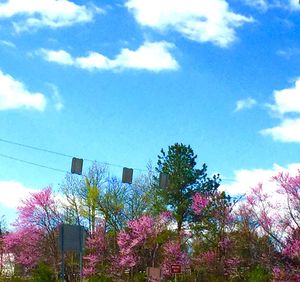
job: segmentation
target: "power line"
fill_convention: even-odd
[[[0,142],[1,142],[22,147],[34,150],[48,153],[53,154],[64,157],[71,158],[75,157],[64,153],[46,149],[39,147],[16,142],[0,138]],[[95,161],[99,163],[100,164],[121,168],[126,167],[126,166],[118,164],[111,163],[103,161],[91,160],[92,159],[83,158],[84,161],[95,162]],[[40,165],[30,162],[24,160],[20,160],[16,158],[3,155],[0,154],[1,156],[20,161],[26,163],[43,167],[48,168],[50,168],[46,166]],[[233,182],[236,180],[227,178],[223,178],[221,182]],[[138,171],[144,172],[148,172],[148,170],[139,168],[133,168],[133,170]],[[53,168],[53,170],[61,171],[65,172],[67,172],[62,170]]]
[[[43,168],[52,170],[64,173],[68,173],[68,171],[64,170],[51,167],[39,164],[32,162],[17,158],[7,155],[3,154],[0,153],[0,155],[1,157],[17,161],[31,165]]]
[[[72,156],[66,154],[53,151],[45,149],[42,148],[29,145],[26,145],[24,144],[11,141],[0,138],[0,142],[9,143],[7,144],[15,145],[27,148],[34,150],[41,151],[49,153],[54,154],[61,156],[68,157],[68,158],[72,158]]]
[[[65,157],[69,158],[73,158],[75,156],[73,156],[63,153],[51,150],[46,149],[39,147],[16,142],[0,138],[0,142],[6,143],[9,144],[26,148],[38,151],[40,151]],[[126,166],[124,166],[119,164],[115,164],[107,162],[94,160],[83,158],[84,161],[95,162],[95,161],[99,163],[104,165],[117,167],[122,168]],[[142,171],[147,172],[147,170],[138,168],[132,168],[137,171]],[[25,160],[24,162],[26,162]]]
[[[69,171],[56,168],[51,167],[44,165],[33,162],[28,161],[14,157],[4,154],[0,153],[0,157],[7,158],[5,159],[10,159],[16,161],[27,164],[34,166],[40,167],[42,168],[51,170],[59,172],[66,174],[66,173],[70,173]],[[224,178],[226,179],[221,179],[223,183],[224,182],[233,182],[236,180],[232,179]],[[133,169],[136,170],[140,170],[142,169]],[[124,166],[119,166],[119,165],[117,166],[122,167]],[[104,163],[102,164],[106,164],[108,163]],[[141,170],[143,171],[145,171],[145,170]]]

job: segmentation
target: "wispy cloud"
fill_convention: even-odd
[[[234,12],[229,8],[229,4],[224,0],[214,0],[206,1],[205,4],[200,1],[192,0],[181,1],[183,0],[128,0],[125,5],[134,15],[137,22],[143,26],[149,27],[158,30],[173,30],[181,34],[188,39],[199,42],[210,42],[221,47],[226,47],[236,39],[236,28],[246,23],[253,22],[252,18]]]
[[[275,8],[288,10],[295,11],[300,11],[299,0],[243,0],[244,4],[255,8],[262,11],[266,11],[266,10]]]
[[[57,86],[51,83],[47,83],[47,85],[51,88],[52,92],[52,99],[54,103],[54,106],[57,111],[61,111],[62,110],[64,106],[63,104],[63,100],[59,92],[59,90]]]
[[[142,46],[135,50],[130,50],[126,48],[122,49],[120,53],[113,59],[111,59],[97,52],[90,52],[88,56],[73,58],[68,52],[61,50],[56,51],[44,49],[40,50],[36,53],[41,55],[45,60],[65,65],[70,65],[91,71],[94,70],[112,70],[135,69],[145,70],[157,72],[164,70],[175,70],[179,68],[177,61],[172,56],[169,50],[175,46],[166,42],[145,42]]]
[[[250,109],[254,107],[257,103],[255,99],[249,97],[249,98],[243,100],[239,100],[236,102],[236,106],[235,111],[236,112],[246,109]]]
[[[22,82],[18,81],[8,74],[4,74],[0,69],[0,111],[3,110],[16,109],[25,108],[30,109],[30,108],[38,110],[43,111],[46,105],[46,101],[45,97],[42,93],[36,92],[29,92],[25,86]]]
[[[299,56],[300,54],[300,48],[287,48],[285,49],[281,49],[276,52],[277,55],[284,57],[284,58],[289,59],[295,56]]]
[[[0,4],[0,19],[12,19],[16,30],[20,31],[34,28],[45,27],[57,28],[66,26],[70,26],[77,23],[82,23],[92,21],[94,14],[102,10],[93,6],[78,5],[73,2],[66,0],[62,0],[58,1],[54,0],[9,0]]]
[[[262,11],[266,11],[269,7],[269,2],[265,0],[243,0],[246,5],[250,6]]]
[[[16,48],[15,44],[10,41],[2,40],[0,40],[0,44],[3,45],[7,46],[11,48]]]

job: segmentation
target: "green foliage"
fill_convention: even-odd
[[[173,145],[168,147],[167,153],[162,149],[157,162],[156,172],[167,174],[169,177],[169,184],[167,189],[161,189],[158,184],[158,178],[155,178],[155,182],[157,187],[158,199],[157,207],[159,208],[163,207],[172,211],[177,223],[178,233],[180,231],[184,222],[191,219],[192,214],[191,209],[192,197],[197,192],[212,194],[219,187],[219,177],[215,176],[211,179],[207,177],[207,168],[206,164],[203,164],[201,169],[196,169],[196,161],[197,155],[195,155],[191,147],[181,144],[176,143]]]
[[[147,280],[145,273],[141,272],[139,272],[137,273],[133,276],[131,281],[136,282],[146,282]]]
[[[245,281],[252,282],[267,282],[271,280],[271,273],[265,269],[261,266],[256,266],[245,273]]]
[[[53,272],[49,266],[42,262],[40,263],[39,263],[35,269],[34,268],[32,279],[33,282],[53,282],[55,281]]]
[[[90,282],[113,282],[113,281],[112,279],[105,276],[99,276],[95,277],[91,277],[87,280]]]

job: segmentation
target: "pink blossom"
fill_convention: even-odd
[[[232,241],[227,237],[223,238],[223,239],[219,241],[219,246],[223,249],[225,250],[226,249],[231,245]]]
[[[91,234],[90,235],[86,241],[86,247],[87,255],[83,258],[85,263],[84,265],[83,272],[85,276],[94,275],[98,272],[97,268],[98,264],[105,259],[106,253],[106,246],[105,229],[103,225],[100,224],[96,226],[95,231]]]
[[[166,276],[170,276],[171,274],[171,265],[173,264],[177,264],[181,265],[182,269],[184,269],[189,266],[190,262],[187,253],[182,250],[179,242],[177,241],[170,241],[164,244],[163,251],[164,259],[162,265],[162,270],[164,275]]]
[[[209,199],[208,198],[203,196],[199,193],[197,191],[193,197],[192,208],[193,212],[197,215],[200,215],[203,209],[206,208],[209,203]]]

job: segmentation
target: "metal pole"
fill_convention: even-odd
[[[83,247],[83,228],[84,227],[80,226],[79,231],[79,235],[80,239],[79,237],[80,242],[79,240],[80,248],[80,259],[79,257],[80,261],[80,282],[82,282],[82,263],[83,255],[82,257]]]
[[[175,282],[177,282],[177,274],[175,272]]]
[[[62,256],[61,265],[61,281],[64,282],[64,226],[62,223],[61,230],[61,252]]]
[[[80,282],[82,282],[82,258],[83,260],[82,252],[80,252]]]

